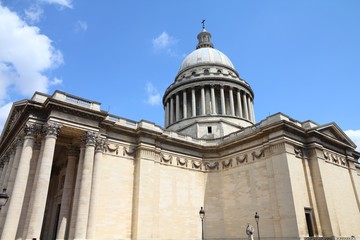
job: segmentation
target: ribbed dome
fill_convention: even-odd
[[[213,48],[200,48],[195,50],[186,57],[183,61],[179,70],[179,72],[191,66],[193,66],[203,64],[217,64],[225,66],[230,68],[235,69],[232,63],[228,57],[224,54],[218,50]]]

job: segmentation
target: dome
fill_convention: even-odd
[[[220,51],[216,49],[212,48],[200,48],[195,50],[186,57],[183,61],[179,70],[179,72],[180,72],[185,69],[192,66],[204,64],[216,64],[225,66],[234,69],[234,67],[232,63],[228,57]]]

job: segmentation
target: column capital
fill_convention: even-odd
[[[54,122],[49,122],[45,124],[43,128],[43,132],[46,138],[47,137],[53,137],[57,138],[58,134],[59,135],[62,125]]]
[[[97,137],[96,140],[95,151],[98,152],[104,152],[105,148],[105,139],[100,137]]]
[[[89,131],[85,133],[84,138],[84,142],[86,146],[95,146],[96,142],[96,138],[97,136],[96,132],[90,131]]]
[[[38,134],[40,129],[39,126],[33,123],[27,123],[24,128],[25,137],[29,137],[34,138],[36,134]]]

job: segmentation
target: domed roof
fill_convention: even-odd
[[[225,54],[218,50],[213,48],[200,48],[195,50],[186,57],[183,61],[179,70],[179,72],[191,66],[193,66],[201,64],[216,64],[223,65],[230,68],[235,69],[232,63],[228,57]]]

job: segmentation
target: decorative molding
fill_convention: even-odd
[[[325,160],[325,161],[333,163],[339,165],[344,166],[348,166],[348,164],[345,156],[344,156],[334,153],[324,150],[323,153]]]
[[[192,160],[192,168],[195,169],[201,169],[202,162],[198,160]]]
[[[303,157],[303,152],[302,148],[294,146],[294,152],[296,157],[301,158]]]
[[[256,151],[252,152],[253,161],[256,159],[258,159],[262,157],[265,157],[265,154],[263,149],[259,151],[261,152],[257,153]]]
[[[219,162],[206,162],[204,163],[205,167],[205,170],[219,170]]]
[[[160,161],[163,162],[169,163],[172,164],[172,157],[173,159],[172,155],[170,155],[166,158],[164,154],[161,153]]]
[[[224,160],[222,162],[222,169],[223,169],[227,168],[232,167],[232,163],[233,159],[231,157],[228,161]]]
[[[104,148],[105,152],[115,153],[113,154],[118,155],[119,147],[119,145],[110,143],[105,143],[105,150]]]
[[[247,163],[247,160],[248,156],[246,153],[242,158],[239,156],[236,157],[236,159],[237,165],[241,164],[245,162]]]
[[[188,165],[188,160],[186,159],[182,159],[179,157],[175,158],[177,159],[177,165],[183,166],[187,167]]]
[[[123,149],[123,155],[124,157],[126,153],[128,156],[134,156],[136,152],[136,148],[134,147],[131,148],[130,146],[128,149],[124,146]]]

